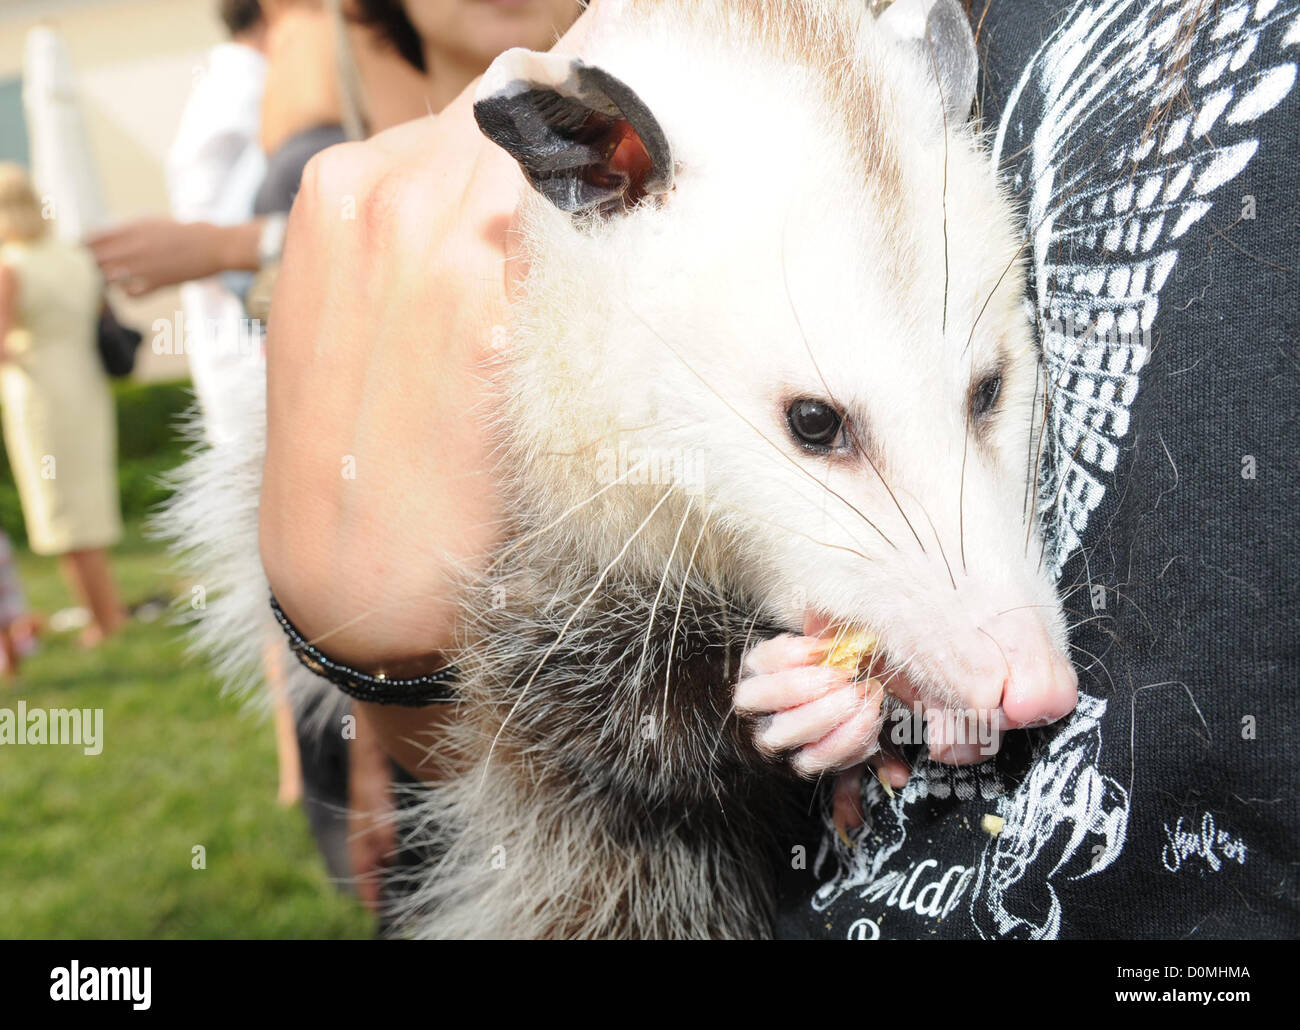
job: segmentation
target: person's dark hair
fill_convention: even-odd
[[[220,17],[232,37],[254,28],[264,17],[258,0],[219,0],[218,7]]]
[[[404,60],[418,71],[425,72],[423,47],[419,35],[406,13],[401,0],[356,0],[354,21],[373,28],[383,40],[393,47]]]

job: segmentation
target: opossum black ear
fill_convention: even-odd
[[[651,111],[629,86],[604,70],[560,54],[535,52],[516,48],[499,55],[483,76],[473,109],[482,133],[517,159],[533,187],[560,209],[572,213],[599,212],[605,214],[621,212],[648,194],[664,194],[672,188],[673,160],[666,136]]]
[[[969,117],[977,83],[978,57],[968,17],[958,0],[896,0],[878,17],[878,24],[917,51],[920,58],[937,76],[948,122],[963,123]]]

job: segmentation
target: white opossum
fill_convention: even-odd
[[[762,752],[731,708],[741,655],[763,627],[799,630],[808,611],[876,630],[886,657],[934,703],[994,711],[1008,728],[1053,719],[1074,705],[1062,607],[1041,564],[1033,479],[1046,388],[1022,305],[1023,282],[1012,211],[967,116],[973,100],[976,51],[956,0],[901,0],[878,17],[851,0],[627,0],[592,33],[579,58],[514,50],[499,57],[482,81],[475,113],[488,136],[516,156],[534,190],[522,189],[520,219],[528,276],[512,313],[498,438],[512,534],[487,576],[465,586],[460,718],[435,746],[454,773],[427,791],[419,816],[437,832],[406,909],[410,933],[432,936],[763,936],[770,932],[777,852],[773,842],[799,780]],[[203,639],[217,646],[267,622],[266,585],[256,559],[256,498],[262,427],[251,410],[247,437],[197,460],[169,520],[202,563],[211,593]],[[295,666],[299,684],[321,684]]]

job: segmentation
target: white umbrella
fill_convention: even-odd
[[[73,69],[60,35],[48,26],[37,26],[26,37],[23,78],[23,98],[29,142],[32,180],[56,225],[57,236],[77,241],[103,224],[105,212],[102,189],[86,131]]]

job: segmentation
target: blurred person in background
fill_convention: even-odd
[[[93,235],[88,241],[107,279],[135,297],[163,286],[209,279],[224,272],[255,273],[276,263],[285,220],[306,162],[322,148],[424,115],[430,110],[424,77],[393,48],[380,28],[344,9],[342,0],[260,0],[260,27],[242,32],[239,40],[262,51],[262,64],[229,98],[201,78],[195,89],[194,135],[210,132],[205,119],[248,126],[247,99],[255,87],[261,96],[252,135],[263,158],[249,197],[244,163],[214,185],[238,193],[247,206],[236,213],[234,205],[223,205],[220,213],[177,202],[175,172],[194,168],[193,158],[201,156],[183,121],[169,165],[169,190],[173,198],[173,218],[144,217]],[[253,315],[266,313],[255,303]]]
[[[82,646],[95,646],[122,626],[125,616],[106,550],[120,539],[122,530],[116,478],[116,430],[113,401],[95,341],[104,283],[87,249],[54,237],[24,168],[4,162],[0,169],[0,396],[5,444],[20,498],[29,545],[37,555],[56,555],[72,590],[90,612],[90,622],[81,635]]]
[[[211,48],[197,74],[166,161],[166,183],[172,214],[179,221],[234,225],[252,218],[254,197],[266,173],[266,162],[258,141],[266,70],[267,24],[258,0],[218,0],[218,12],[231,38]],[[245,316],[243,302],[222,278],[215,275],[182,284],[180,292],[189,369],[208,438],[216,443],[231,437],[232,407],[248,364],[261,365],[260,341],[241,331]]]

